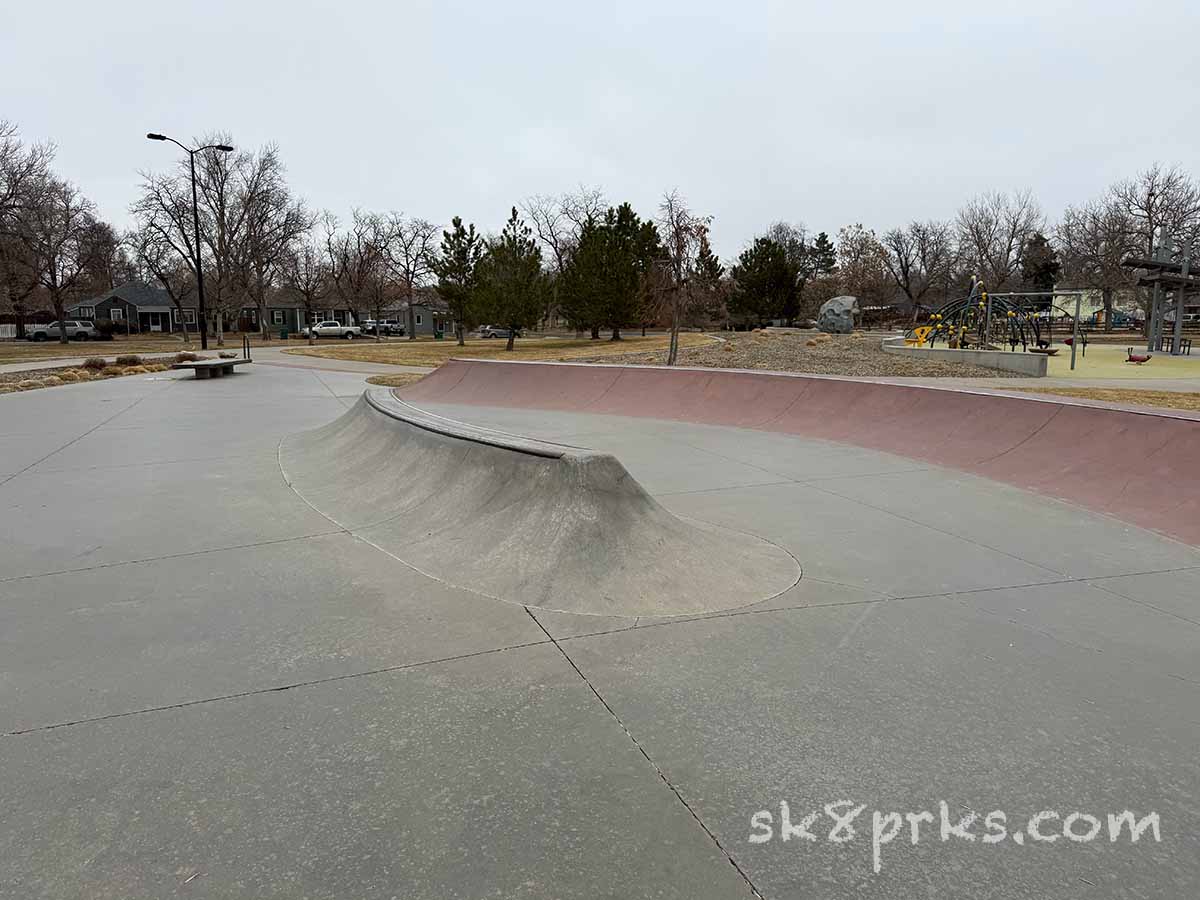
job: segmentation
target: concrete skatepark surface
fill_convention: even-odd
[[[1008,396],[821,376],[727,370],[454,360],[401,394],[416,401],[523,406],[662,418],[782,432],[878,449],[980,475],[1099,511],[1195,544],[1200,537],[1200,415],[1176,411],[1132,411],[1062,398]]]
[[[528,440],[426,414],[381,391],[369,391],[350,411],[326,427],[285,439],[280,448],[280,463],[286,482],[313,507],[339,526],[427,575],[483,595],[537,608],[585,614],[639,616],[676,615],[732,608],[773,599],[800,580],[800,566],[785,550],[751,535],[680,519],[659,505],[613,456],[559,444]],[[363,479],[329,478],[329,473],[343,466],[369,475]]]
[[[717,407],[694,397],[652,398],[636,417],[594,401],[582,410],[408,398],[425,412],[518,436],[611,454],[663,509],[682,520],[759,536],[802,560],[805,577],[778,597],[746,607],[687,616],[585,615],[522,608],[424,575],[312,508],[338,502],[333,486],[380,480],[379,497],[360,497],[361,509],[386,505],[390,475],[349,453],[328,463],[329,501],[309,484],[312,506],[289,487],[279,464],[291,442],[354,409],[366,387],[358,374],[253,366],[251,372],[200,383],[182,375],[134,377],[0,397],[0,502],[7,540],[0,545],[0,897],[462,897],[895,898],[1196,897],[1200,881],[1197,833],[1200,548],[1125,521],[948,464],[828,437],[758,429],[773,407],[746,394],[736,424],[683,421],[680,411]],[[903,831],[872,866],[871,810],[938,810],[941,800],[953,811],[1005,809],[1015,829],[1038,810],[1159,813],[1162,840],[992,844],[927,836],[914,845]],[[788,802],[796,815],[845,799],[866,805],[853,840],[803,839],[750,843],[752,815]],[[871,401],[888,435],[902,432],[880,396]]]

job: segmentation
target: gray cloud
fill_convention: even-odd
[[[444,222],[457,213],[490,230],[522,196],[596,184],[649,215],[663,189],[678,186],[698,209],[713,214],[717,249],[728,256],[773,219],[799,220],[828,231],[857,220],[880,230],[913,218],[948,217],[970,195],[989,189],[1033,188],[1051,216],[1156,160],[1198,169],[1194,63],[1163,37],[1200,33],[1200,12],[1194,4],[1163,0],[1141,11],[1126,4],[1041,2],[769,3],[636,2],[586,3],[345,2],[322,4],[257,0],[162,3],[134,0],[72,3],[7,4],[0,48],[5,87],[0,116],[16,120],[28,138],[53,140],[59,145],[58,168],[97,201],[104,215],[124,225],[141,169],[168,166],[169,148],[143,140],[148,129],[185,137],[220,128],[243,147],[278,142],[295,188],[315,205],[345,214],[352,206],[400,210]]]

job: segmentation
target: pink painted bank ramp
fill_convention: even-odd
[[[990,478],[1090,509],[1200,546],[1200,417],[1169,411],[1136,410],[1049,397],[1027,397],[796,374],[713,369],[486,361],[453,359],[419,382],[396,392],[407,401],[533,408],[667,419],[780,432],[885,451]]]

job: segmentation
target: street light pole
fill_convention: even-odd
[[[202,254],[200,242],[200,228],[198,210],[198,199],[195,160],[195,154],[204,150],[213,149],[225,152],[232,152],[234,148],[228,145],[218,144],[195,148],[189,148],[178,141],[165,135],[156,133],[148,133],[146,138],[158,141],[170,141],[188,153],[189,158],[192,194],[194,237],[194,264],[197,282],[198,304],[198,311],[200,322],[201,349],[208,350],[208,334],[202,263]]]

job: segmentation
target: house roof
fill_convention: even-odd
[[[81,306],[95,306],[114,298],[119,299],[143,311],[159,311],[173,307],[173,303],[168,293],[160,287],[142,282],[133,281],[120,285],[105,293],[75,304],[69,309],[75,309]],[[194,308],[196,303],[186,300],[182,305],[186,308]]]

